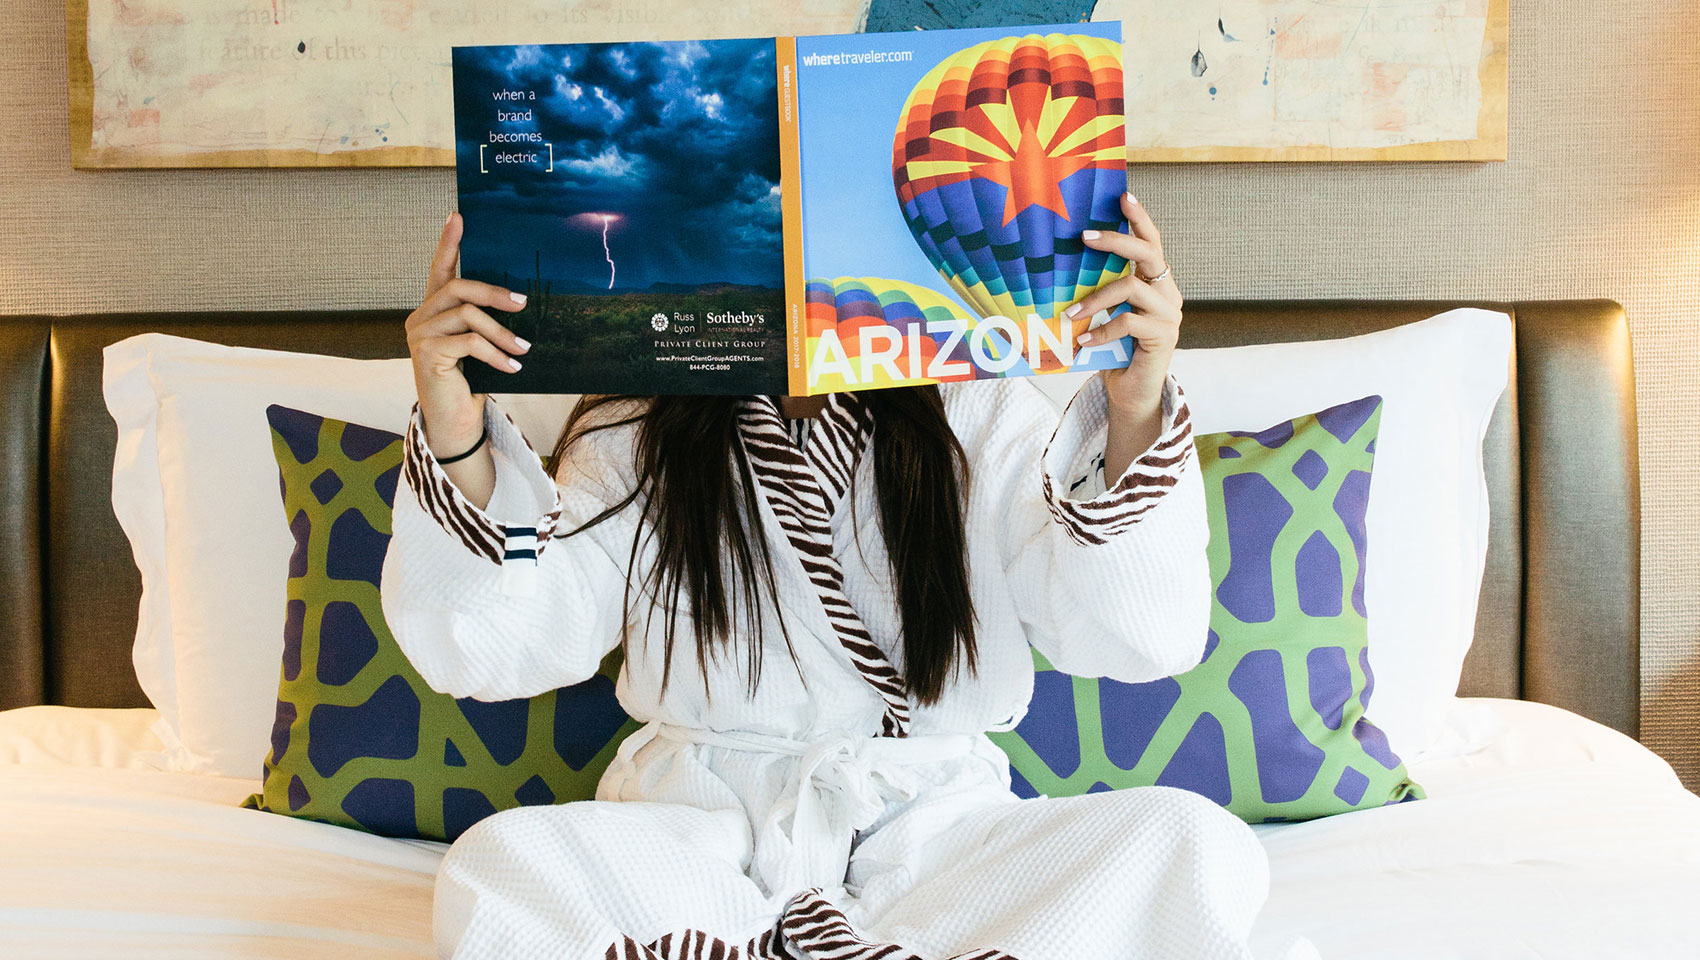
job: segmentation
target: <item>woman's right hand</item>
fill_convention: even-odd
[[[426,437],[433,454],[447,458],[470,448],[482,435],[484,396],[473,394],[461,370],[461,361],[468,357],[506,372],[518,371],[520,363],[509,354],[524,354],[531,345],[479,307],[484,306],[512,313],[524,308],[526,297],[498,286],[456,277],[463,223],[459,213],[450,213],[430,265],[426,294],[420,306],[406,319],[406,331]]]

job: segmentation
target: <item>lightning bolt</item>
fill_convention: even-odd
[[[610,215],[604,215],[604,222],[602,234],[602,240],[606,259],[610,267],[610,281],[608,287],[610,290],[614,284],[615,270],[615,265],[608,246],[607,237],[608,226],[611,219]]]

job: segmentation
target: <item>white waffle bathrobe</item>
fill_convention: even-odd
[[[1034,686],[1029,643],[1067,673],[1141,682],[1187,670],[1202,658],[1210,603],[1205,506],[1185,401],[1172,376],[1165,384],[1162,435],[1106,491],[1102,471],[1107,409],[1101,381],[1088,380],[1061,417],[1031,382],[1015,379],[943,385],[945,411],[972,465],[965,528],[979,645],[978,671],[960,675],[932,707],[903,697],[900,622],[878,520],[867,411],[853,394],[836,394],[806,430],[791,429],[768,397],[743,400],[738,431],[756,480],[781,608],[801,671],[793,666],[772,607],[735,641],[763,644],[763,673],[751,699],[736,654],[713,666],[705,696],[688,619],[681,619],[670,683],[662,696],[661,612],[633,603],[630,650],[616,688],[622,706],[645,726],[625,742],[591,802],[507,810],[476,824],[449,849],[436,883],[435,934],[441,954],[471,960],[596,957],[1019,958],[1240,958],[1267,887],[1267,862],[1250,829],[1206,799],[1159,786],[1070,798],[1019,800],[1010,792],[1007,760],[983,732],[1010,728],[1023,717]],[[581,534],[564,535],[633,489],[633,426],[586,435],[553,480],[507,416],[491,401],[485,410],[499,483],[485,511],[466,501],[431,455],[415,412],[382,580],[383,611],[398,642],[433,689],[488,700],[524,697],[587,679],[617,642],[639,502]],[[646,570],[653,550],[647,539],[637,561]]]

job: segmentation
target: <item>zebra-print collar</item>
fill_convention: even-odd
[[[754,429],[756,440],[773,435],[773,426],[778,425],[778,434],[785,437],[801,455],[827,501],[827,513],[830,517],[847,491],[851,478],[872,433],[872,416],[865,404],[855,393],[841,392],[827,395],[825,406],[817,418],[790,420],[783,418],[777,398],[763,395],[745,398],[740,408],[740,425],[746,438]]]
[[[903,737],[908,735],[909,709],[903,679],[874,641],[843,591],[843,571],[833,551],[831,520],[850,487],[852,476],[873,432],[871,414],[854,393],[829,394],[825,409],[809,430],[800,448],[793,440],[773,398],[762,396],[747,398],[739,409],[740,436],[756,481],[817,592],[822,607],[852,663],[883,700],[882,735]]]

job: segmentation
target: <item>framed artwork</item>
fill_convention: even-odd
[[[71,154],[77,168],[389,166],[451,166],[454,159],[449,50],[453,45],[699,39],[1110,20],[1123,21],[1129,162],[1174,162],[1326,160],[1503,160],[1506,156],[1506,0],[1361,0],[1337,3],[1302,0],[892,0],[387,0],[66,0]]]
[[[698,39],[851,32],[859,29],[868,0],[714,0],[256,0],[67,0],[72,165],[79,168],[190,167],[445,166],[455,163],[449,50],[455,45]]]
[[[1209,161],[1506,160],[1507,151],[1507,0],[1363,0],[1325,3],[1314,0],[1182,0],[1098,0],[1093,16],[1122,20],[1130,162]]]

